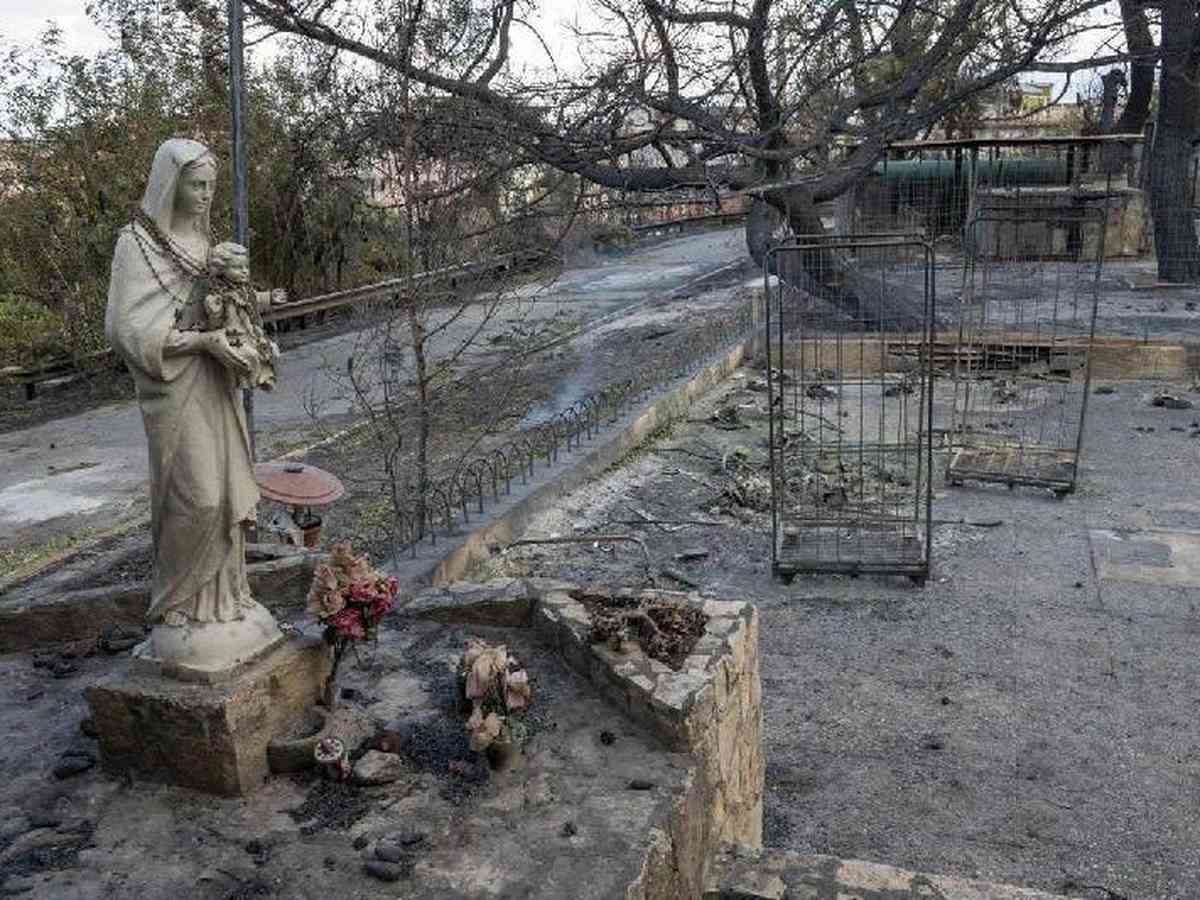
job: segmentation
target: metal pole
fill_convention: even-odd
[[[245,92],[243,36],[243,11],[242,0],[228,0],[229,86],[231,117],[232,166],[232,213],[234,241],[248,249],[248,201],[246,148],[243,116]],[[243,393],[243,403],[250,442],[251,460],[256,459],[256,446],[254,424],[254,400],[253,389],[245,389]]]

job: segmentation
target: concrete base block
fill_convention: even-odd
[[[268,774],[267,743],[273,738],[288,734],[318,700],[331,664],[329,649],[321,640],[293,638],[277,647],[230,680],[217,684],[186,683],[156,673],[136,672],[99,683],[84,691],[99,737],[102,766],[118,774],[128,771],[144,777],[224,796],[246,795],[256,789]]]

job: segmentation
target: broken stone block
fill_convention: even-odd
[[[228,680],[217,684],[183,682],[149,670],[114,676],[85,690],[98,736],[102,766],[111,773],[136,772],[139,776],[226,796],[244,795],[259,787],[268,773],[267,745],[272,738],[284,732],[320,699],[322,687],[331,667],[328,646],[319,640],[293,639],[285,642]]]
[[[396,755],[375,750],[370,750],[355,765],[353,769],[353,781],[357,784],[367,786],[392,783],[405,775],[407,770],[402,759]]]

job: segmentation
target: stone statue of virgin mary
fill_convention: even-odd
[[[237,379],[250,371],[250,363],[222,332],[193,330],[187,323],[204,321],[205,276],[211,242],[209,216],[218,166],[209,149],[196,141],[177,139],[164,142],[156,152],[142,202],[116,243],[106,315],[106,337],[129,366],[135,382],[149,448],[152,528],[155,563],[148,620],[156,627],[140,654],[169,668],[210,673],[226,670],[259,654],[282,637],[272,615],[252,598],[246,577],[243,523],[253,518],[259,496],[254,478],[249,437]],[[263,293],[259,304],[268,305],[271,296]]]

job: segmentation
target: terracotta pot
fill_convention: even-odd
[[[303,543],[304,547],[311,549],[316,548],[319,544],[322,525],[322,519],[316,518],[309,524],[302,528]]]
[[[314,750],[314,759],[317,764],[323,767],[328,777],[340,781],[345,781],[349,779],[351,772],[347,749],[341,739],[330,737],[320,740]]]

